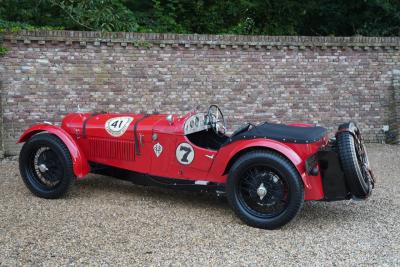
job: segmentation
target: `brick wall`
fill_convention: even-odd
[[[44,121],[59,122],[65,113],[81,110],[104,110],[112,112],[136,112],[150,111],[183,113],[200,105],[204,110],[210,102],[220,105],[228,120],[228,127],[232,129],[244,121],[294,122],[298,121],[322,124],[332,131],[341,123],[351,119],[358,122],[367,140],[375,142],[383,140],[382,125],[390,125],[397,135],[400,121],[399,106],[399,86],[396,82],[396,70],[400,69],[400,38],[350,37],[282,37],[260,36],[154,34],[53,31],[29,32],[23,31],[17,34],[5,34],[3,45],[10,49],[9,53],[0,60],[3,140],[5,154],[16,154],[20,148],[14,144],[17,137],[31,124]]]
[[[390,130],[389,132],[393,138],[394,143],[400,144],[400,69],[395,69],[397,70],[393,70],[393,92],[390,103],[390,107],[389,111],[390,113],[389,120],[390,126]]]

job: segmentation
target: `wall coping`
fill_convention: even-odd
[[[239,46],[244,47],[248,47],[253,46],[257,48],[265,47],[268,48],[275,47],[304,48],[309,47],[334,48],[347,47],[369,49],[369,47],[377,49],[381,48],[390,49],[400,49],[400,37],[366,37],[362,36],[344,37],[322,36],[263,36],[241,35],[224,35],[190,34],[158,33],[111,32],[77,31],[53,30],[36,30],[32,31],[26,30],[22,30],[16,33],[5,33],[2,40],[8,40],[15,43],[19,41],[26,43],[33,41],[37,41],[41,44],[48,42],[65,42],[69,44],[77,42],[84,46],[87,42],[99,45],[103,42],[112,45],[119,42],[123,47],[130,43],[138,44],[143,43],[160,45],[160,47],[167,45],[183,45],[187,47],[191,45],[196,45],[200,46],[204,45],[225,47],[228,46],[235,48]]]

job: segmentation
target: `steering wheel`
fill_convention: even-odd
[[[208,123],[216,134],[220,136],[224,136],[226,131],[226,123],[223,115],[220,109],[217,105],[210,105],[210,106],[207,113],[207,121]]]

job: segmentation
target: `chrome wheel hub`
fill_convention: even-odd
[[[261,201],[266,195],[267,193],[267,190],[263,183],[261,183],[259,187],[257,189],[257,194],[259,197]]]
[[[54,175],[54,163],[51,163],[53,159],[52,155],[48,153],[51,151],[49,147],[40,147],[36,152],[33,159],[33,164],[36,175],[39,180],[44,184],[48,186],[52,186],[56,185],[59,181],[56,178],[58,177],[53,177]]]
[[[260,166],[250,167],[243,175],[243,178],[240,180],[238,188],[238,197],[248,211],[255,216],[266,218],[274,217],[282,212],[287,207],[288,201],[287,193],[288,189],[283,179],[275,172],[268,167]]]
[[[42,171],[42,173],[48,171],[48,169],[45,164],[40,164],[38,167],[41,173]]]

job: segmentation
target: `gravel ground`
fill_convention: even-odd
[[[21,180],[15,160],[4,160],[0,165],[0,265],[115,265],[208,265],[308,265],[400,265],[400,146],[369,145],[369,156],[378,180],[377,187],[368,201],[357,202],[347,201],[326,203],[320,202],[307,202],[297,218],[282,229],[271,231],[252,228],[245,225],[236,217],[225,202],[211,195],[137,186],[127,182],[93,174],[85,180],[77,182],[68,196],[57,200],[46,200],[35,197],[26,188]]]

